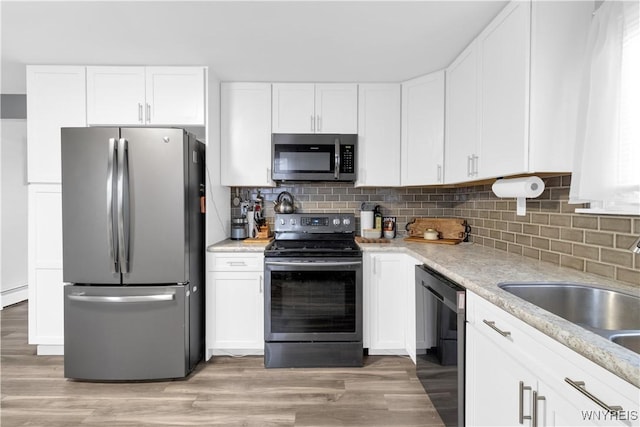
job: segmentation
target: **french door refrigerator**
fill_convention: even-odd
[[[99,127],[95,128],[65,128],[61,129],[62,151],[63,279],[67,284],[64,288],[64,377],[85,380],[147,380],[186,377],[202,358],[204,349],[204,158],[204,145],[184,129]]]

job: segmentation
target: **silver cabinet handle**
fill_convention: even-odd
[[[539,396],[537,391],[533,391],[532,394],[532,412],[531,417],[532,423],[532,427],[537,427],[538,425],[538,416],[537,418],[538,410],[538,402],[547,399],[543,396]]]
[[[230,266],[247,266],[246,262],[242,261],[229,261],[226,263]]]
[[[314,132],[315,130],[314,124],[315,126],[314,116],[312,115],[310,116],[311,126],[310,125],[311,132]]]
[[[467,175],[469,178],[472,174],[472,164],[473,158],[470,154],[467,159]]]
[[[141,123],[143,123],[143,108],[142,103],[138,103],[138,121]]]
[[[271,179],[271,172],[270,168],[266,168],[266,183],[270,183]]]
[[[497,332],[504,337],[510,336],[511,334],[512,333],[508,331],[504,331],[495,326],[495,321],[489,321],[485,319],[483,319],[483,323],[487,324],[488,326]]]
[[[601,400],[590,392],[586,390],[586,385],[584,381],[575,381],[565,376],[565,381],[575,389],[598,405],[605,410],[611,412],[618,412],[624,409],[620,406],[616,405],[608,405]]]
[[[146,103],[146,119],[147,123],[150,123],[151,121],[151,107],[149,103]]]
[[[263,293],[263,277],[264,276],[260,275],[259,286],[259,292],[262,293]]]
[[[437,167],[437,182],[442,182],[442,165],[438,164]]]
[[[532,416],[525,416],[524,413],[523,403],[524,401],[524,391],[530,391],[532,390],[530,386],[525,386],[523,381],[519,381],[519,424],[523,424],[525,419],[529,420]]]
[[[69,294],[68,297],[70,300],[87,302],[120,303],[128,303],[151,302],[171,301],[175,299],[175,295],[171,294],[148,295],[136,296],[89,296],[82,294]]]
[[[478,156],[474,154],[472,157],[472,168],[473,166],[472,172],[473,176],[478,176],[478,162],[479,156]]]
[[[318,132],[321,132],[322,128],[321,123],[321,118],[318,114],[316,117],[317,121],[317,125],[316,127]]]
[[[112,266],[111,272],[119,273],[119,266],[116,257],[116,252],[113,231],[113,191],[114,169],[114,165],[116,153],[116,138],[110,138],[108,150],[109,150],[106,188],[107,202],[107,226],[110,258]]]

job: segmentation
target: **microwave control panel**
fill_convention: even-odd
[[[354,145],[340,145],[340,156],[341,160],[340,169],[340,173],[355,173],[354,150]]]

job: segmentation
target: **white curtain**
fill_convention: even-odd
[[[638,28],[638,1],[620,1],[608,0],[603,3],[593,16],[586,53],[586,64],[583,77],[576,146],[569,203],[590,203],[591,211],[605,213],[640,214],[640,135],[638,131],[640,118],[640,64]]]

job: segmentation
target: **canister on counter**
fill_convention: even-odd
[[[395,217],[385,216],[387,217],[383,217],[383,237],[389,239],[395,238],[396,236],[396,217]]]

